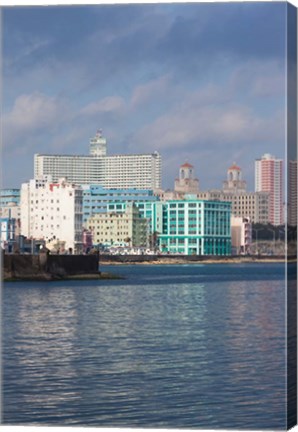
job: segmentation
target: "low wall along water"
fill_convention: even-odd
[[[4,280],[24,279],[33,280],[40,280],[65,279],[77,276],[94,277],[99,276],[100,272],[98,270],[98,255],[48,255],[45,253],[41,253],[38,255],[34,255],[4,254],[3,259],[3,272]]]

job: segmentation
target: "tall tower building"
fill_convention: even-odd
[[[107,150],[107,143],[106,138],[104,138],[102,134],[102,130],[98,130],[95,136],[95,137],[90,139],[89,151],[90,155],[95,156],[106,156]]]
[[[297,160],[289,160],[288,171],[288,215],[287,219],[290,226],[297,226]]]
[[[175,184],[174,188],[175,192],[178,192],[194,194],[199,192],[199,181],[195,176],[194,169],[193,165],[192,165],[187,162],[180,166],[179,173],[179,178],[175,180]]]
[[[258,192],[264,191],[265,192],[269,192],[269,222],[274,225],[280,225],[284,223],[283,210],[283,175],[282,171],[283,167],[282,159],[279,159],[269,154],[265,154],[259,159],[255,160],[255,191]]]
[[[227,180],[223,181],[223,192],[227,193],[231,192],[238,193],[245,193],[246,191],[246,181],[242,180],[242,173],[240,167],[236,165],[235,161],[232,166],[228,169],[227,174]]]

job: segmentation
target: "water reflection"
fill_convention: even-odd
[[[170,283],[145,284],[153,269],[144,270],[144,283],[133,284],[120,281],[105,284],[96,282],[43,285],[11,284],[4,291],[4,342],[3,346],[4,384],[4,422],[20,423],[103,426],[200,427],[279,428],[284,426],[284,335],[283,288],[281,279],[265,281],[263,274],[260,281],[238,281],[212,279],[212,275],[204,275],[204,282],[185,282],[185,268],[172,267],[168,270],[171,276]]]

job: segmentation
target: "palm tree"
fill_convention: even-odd
[[[131,238],[130,237],[126,237],[124,240],[126,244],[127,242],[129,245],[130,246],[131,246],[130,242],[131,244]]]

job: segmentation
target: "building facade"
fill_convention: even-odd
[[[253,223],[267,224],[269,221],[269,192],[249,192],[241,193],[239,192],[235,193],[231,193],[224,192],[217,190],[211,190],[209,191],[201,192],[196,196],[200,199],[207,200],[223,201],[231,203],[231,212],[233,216],[238,217],[247,218]]]
[[[267,224],[269,221],[269,192],[246,192],[246,183],[242,178],[241,168],[234,164],[227,170],[227,179],[223,183],[223,190],[214,190],[190,192],[190,188],[188,192],[182,188],[179,190],[170,191],[170,190],[165,191],[161,190],[155,191],[155,193],[161,201],[166,201],[178,199],[198,199],[202,200],[231,202],[231,211],[234,216],[238,217],[247,218],[253,223]],[[181,165],[179,179],[181,176],[181,170],[183,167]]]
[[[174,254],[197,255],[231,255],[231,227],[230,223],[231,211],[230,203],[196,200],[175,200],[164,203],[163,222],[163,232],[159,236],[159,244],[162,251]]]
[[[112,189],[159,189],[161,186],[161,156],[157,151],[150,154],[116,155],[106,155],[106,142],[104,137],[99,133],[90,142],[90,155],[56,155],[34,154],[34,179],[40,178],[45,175],[51,175],[54,182],[58,181],[59,178],[65,177],[70,182],[77,184],[100,184],[102,187]]]
[[[132,203],[127,203],[125,210],[121,212],[120,211],[114,212],[99,213],[90,217],[87,222],[88,228],[92,234],[93,245],[114,246],[144,247],[148,247],[149,239],[149,227],[147,219],[141,217],[137,207]]]
[[[21,219],[20,218],[20,189],[3,189],[1,190],[0,191],[0,217],[3,218],[13,218],[17,220]]]
[[[237,217],[231,216],[231,226],[232,248],[232,253],[237,255],[242,254],[249,254],[252,240],[252,226],[248,218]]]
[[[228,170],[227,173],[227,180],[223,181],[223,192],[228,193],[245,193],[246,191],[246,181],[242,180],[242,173],[241,168],[234,163]]]
[[[289,225],[293,227],[297,226],[297,160],[289,160],[288,173],[288,211],[287,220]]]
[[[146,218],[149,224],[149,228],[151,235],[156,234],[158,239],[159,249],[163,252],[167,252],[173,254],[179,253],[188,255],[192,254],[201,255],[229,255],[231,252],[231,229],[230,225],[231,207],[230,203],[226,202],[220,202],[192,199],[186,199],[184,200],[173,200],[165,202],[160,201],[154,202],[136,202],[135,204],[142,218]],[[121,204],[122,208],[117,209],[117,203],[109,203],[108,208],[112,211],[120,212],[124,210],[126,206],[125,202]]]
[[[255,160],[255,188],[256,192],[269,192],[269,223],[278,226],[284,223],[283,191],[283,161],[269,154],[264,154],[260,159]]]
[[[158,197],[154,195],[153,190],[133,189],[106,189],[98,185],[82,185],[83,195],[83,224],[85,225],[87,221],[91,216],[108,211],[113,211],[117,210],[124,211],[123,207],[123,203],[126,203],[139,201],[152,202],[158,200]],[[109,202],[113,204],[112,208],[108,207]]]
[[[105,137],[103,137],[102,132],[101,130],[98,130],[94,138],[91,138],[89,144],[89,151],[90,155],[95,156],[106,156],[107,152],[107,142]]]
[[[175,180],[174,191],[180,193],[195,193],[199,192],[199,180],[195,177],[195,173],[193,165],[192,165],[187,162],[180,166],[179,172],[179,176],[180,177]]]
[[[1,216],[0,221],[0,232],[1,248],[7,252],[9,253],[13,252],[16,240],[16,227],[17,223],[16,219],[12,218],[2,218]]]
[[[46,241],[47,247],[52,247],[56,244],[64,245],[66,251],[70,250],[74,253],[78,253],[82,252],[82,236],[83,232],[82,217],[82,201],[83,193],[81,187],[68,183],[65,179],[61,179],[57,182],[51,182],[48,178],[31,180],[27,183],[22,184],[21,191],[21,234],[29,238],[42,239]]]

